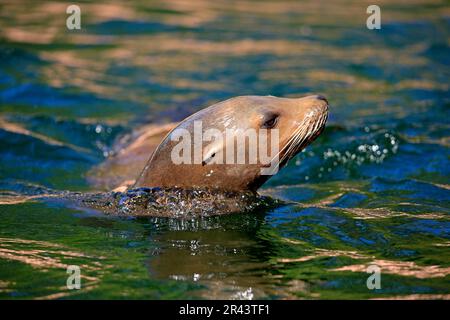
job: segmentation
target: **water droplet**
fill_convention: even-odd
[[[97,133],[101,133],[103,128],[102,127],[99,123],[95,128],[95,132]]]

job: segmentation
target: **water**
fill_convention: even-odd
[[[53,1],[1,1],[0,12],[0,298],[134,298],[138,299],[219,298],[249,299],[344,298],[450,298],[450,222],[449,81],[450,76],[449,11],[444,1],[404,3],[378,2],[382,10],[382,30],[369,30],[365,27],[367,2],[351,1],[328,3],[313,1],[231,1],[190,1],[162,2],[116,1],[111,4],[81,2],[82,30],[67,31],[65,25],[67,3]],[[176,121],[207,105],[236,95],[254,94],[292,97],[313,92],[325,94],[331,105],[329,122],[323,135],[262,188],[261,193],[288,202],[283,207],[254,213],[182,221],[166,219],[108,217],[92,210],[82,210],[65,202],[39,201],[26,196],[51,190],[95,191],[86,180],[89,170],[106,159],[116,139],[146,123]],[[82,290],[66,290],[67,265],[81,266]],[[370,263],[381,267],[381,289],[369,290],[366,285]]]

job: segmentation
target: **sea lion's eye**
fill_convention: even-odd
[[[271,113],[272,114],[269,114],[264,117],[264,121],[261,128],[270,129],[276,126],[278,119],[279,116],[280,115]]]

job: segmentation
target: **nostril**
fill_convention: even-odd
[[[328,101],[324,96],[320,95],[317,95],[316,98],[320,100],[322,100],[326,102],[328,105]]]

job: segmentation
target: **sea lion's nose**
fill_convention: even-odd
[[[322,95],[316,95],[315,98],[321,100],[322,100],[328,104],[329,104],[328,100]]]
[[[329,105],[329,103],[325,96],[318,94],[314,95],[312,95],[308,97],[307,104],[308,105],[306,105],[308,109],[316,111],[320,114],[324,114],[328,113]]]

